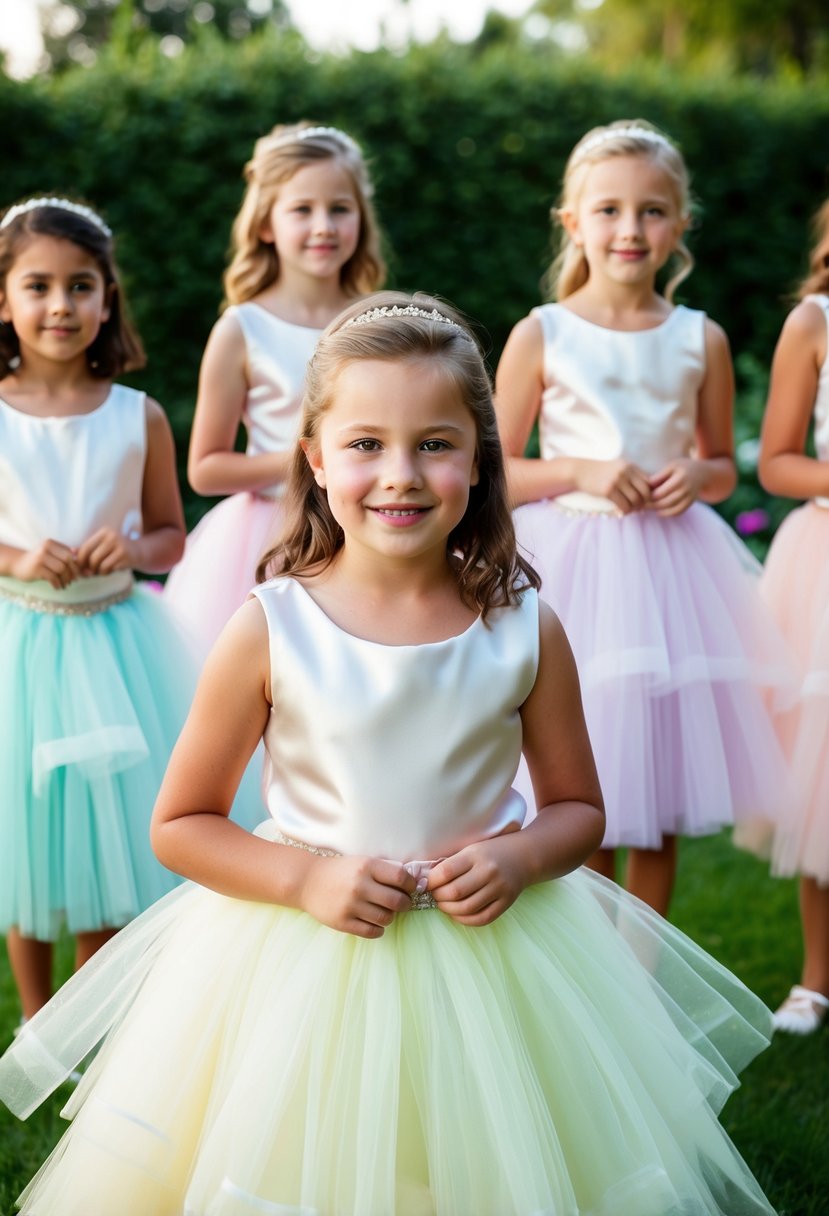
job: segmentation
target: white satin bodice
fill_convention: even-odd
[[[91,413],[44,417],[22,413],[0,399],[0,543],[24,550],[33,549],[48,537],[75,548],[100,527],[110,527],[123,535],[142,530],[141,502],[146,452],[146,420],[145,393],[120,385],[113,385],[105,401]],[[132,575],[127,570],[108,577],[77,580],[57,595],[47,582],[37,581],[20,586],[32,597],[82,602],[102,598],[129,584]],[[14,580],[0,580],[10,586]]]
[[[544,385],[539,420],[540,455],[545,459],[569,457],[599,460],[629,459],[649,475],[658,472],[669,460],[690,455],[695,441],[698,393],[705,373],[705,314],[679,305],[659,327],[640,331],[619,331],[597,326],[559,304],[549,304],[532,310],[542,326],[544,345]],[[616,510],[610,501],[577,491],[557,496],[556,504],[572,510],[608,512]]]
[[[245,340],[248,372],[248,391],[242,419],[247,433],[247,454],[252,455],[285,450],[293,446],[297,433],[306,367],[323,330],[296,325],[285,321],[255,303],[248,302],[227,308],[226,315],[234,316],[238,322]],[[282,486],[263,492],[274,497],[281,493]]]
[[[817,458],[822,461],[829,461],[829,340],[827,346],[827,354],[819,373],[813,413],[814,441]],[[829,296],[822,294],[814,294],[804,297],[819,306],[824,313],[827,325],[827,339],[829,339]],[[829,498],[821,497],[814,500],[820,506],[829,508]]]
[[[268,621],[273,706],[264,736],[267,753],[263,785],[268,812],[280,833],[313,847],[401,860],[440,858],[473,841],[490,837],[523,823],[527,805],[512,786],[521,753],[522,731],[519,710],[534,684],[539,659],[537,593],[526,591],[518,607],[492,611],[487,625],[479,618],[461,635],[431,644],[388,646],[351,636],[332,622],[297,580],[282,576],[254,589]]]

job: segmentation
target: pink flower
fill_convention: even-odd
[[[735,524],[737,532],[742,536],[750,536],[765,530],[769,525],[769,515],[762,507],[740,512],[736,517]]]

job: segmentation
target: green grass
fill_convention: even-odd
[[[781,1216],[826,1216],[829,1211],[829,1056],[826,1029],[804,1040],[782,1035],[744,1072],[740,1089],[729,1100],[723,1116],[724,1125]],[[732,849],[725,836],[683,842],[672,920],[736,973],[768,1003],[774,1007],[798,977],[801,955],[795,882],[770,880],[764,865]],[[69,1092],[65,1088],[24,1124],[19,1123],[3,1108],[0,1112],[0,1216],[13,1216],[15,1198],[54,1144],[63,1125],[58,1113]],[[3,958],[0,962],[0,1046],[9,1041],[19,1013],[9,969]],[[68,942],[59,949],[59,969],[65,977],[71,964]]]

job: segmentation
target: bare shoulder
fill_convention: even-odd
[[[816,345],[821,342],[825,343],[827,331],[827,316],[818,303],[813,300],[805,299],[798,303],[788,315],[783,325],[781,334],[800,342],[805,341]]]
[[[704,335],[706,352],[709,357],[715,356],[730,358],[730,344],[725,330],[716,322],[706,315],[704,326]]]

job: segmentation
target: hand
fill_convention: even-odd
[[[583,492],[610,500],[623,515],[646,508],[651,502],[651,485],[647,476],[637,465],[623,459],[608,461],[579,460],[576,467],[576,488]]]
[[[10,566],[10,575],[21,581],[29,582],[39,580],[45,580],[54,588],[63,589],[82,575],[75,551],[59,542],[48,538],[35,549],[21,552]]]
[[[434,866],[429,875],[428,887],[440,910],[459,923],[472,926],[481,926],[491,923],[512,905],[526,885],[522,870],[516,859],[505,846],[506,838],[510,833],[472,844]]]
[[[699,497],[704,485],[704,471],[700,462],[691,458],[680,458],[670,462],[663,470],[649,478],[652,494],[650,508],[659,514],[665,516],[676,516],[686,511]]]
[[[302,907],[320,922],[340,931],[366,938],[379,938],[396,914],[411,908],[411,897],[416,888],[416,881],[400,863],[371,857],[342,856],[315,859],[318,863],[311,867],[303,887]]]
[[[120,570],[133,569],[133,557],[131,541],[108,526],[95,532],[82,543],[77,552],[77,561],[84,575],[105,575]]]

